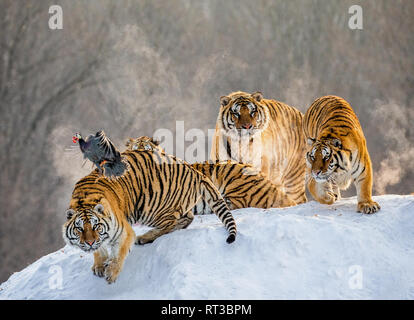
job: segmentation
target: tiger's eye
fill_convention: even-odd
[[[103,232],[103,228],[102,225],[96,225],[98,226],[94,227],[94,231],[95,229],[98,233],[102,233]]]

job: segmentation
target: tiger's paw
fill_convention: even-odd
[[[336,187],[337,188],[333,188],[333,193],[335,197],[335,201],[341,200],[341,194],[340,189]]]
[[[106,270],[105,264],[97,265],[99,264],[94,264],[92,267],[93,274],[99,277],[103,277],[105,274],[105,268]]]
[[[115,282],[121,270],[120,266],[116,259],[113,259],[108,261],[103,265],[105,265],[105,269],[104,274],[106,281],[110,284]]]
[[[319,202],[323,204],[331,205],[332,204],[338,199],[338,195],[330,191],[328,192],[326,192],[323,198],[321,198]]]
[[[141,236],[137,236],[135,242],[136,245],[143,245],[148,243],[152,243],[154,240],[148,238],[143,235]]]
[[[340,196],[339,193],[339,189],[336,193],[333,189],[333,187],[331,183],[317,183],[316,193],[314,197],[319,203],[330,205],[337,201]]]
[[[363,202],[359,202],[357,207],[357,211],[366,214],[372,214],[380,210],[380,207],[378,203],[373,201],[367,201]]]

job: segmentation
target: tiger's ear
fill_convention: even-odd
[[[98,214],[102,214],[104,211],[104,207],[103,205],[99,203],[100,204],[98,204],[94,207],[94,211],[98,213]]]
[[[157,146],[159,146],[161,142],[157,139],[151,138],[151,142]]]
[[[330,138],[329,143],[332,145],[337,148],[341,148],[340,149],[342,148],[342,143],[340,139],[334,138],[332,139],[331,140]]]
[[[221,106],[226,106],[230,101],[231,100],[230,97],[226,96],[221,96],[220,98],[220,102]]]
[[[72,217],[75,213],[76,212],[72,209],[67,209],[66,212],[66,216],[67,220],[71,219]]]
[[[310,146],[317,140],[313,138],[307,138],[307,144]]]
[[[125,144],[126,148],[127,147],[131,146],[133,141],[135,141],[131,138],[128,138],[128,139]]]
[[[263,94],[260,92],[256,92],[250,95],[258,102],[260,102],[263,98]]]

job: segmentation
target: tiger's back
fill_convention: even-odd
[[[359,120],[349,103],[340,97],[330,95],[322,97],[314,101],[306,113],[304,119],[304,131],[307,138],[315,139],[319,137],[328,137],[334,133],[334,134],[344,138],[350,134],[355,135],[357,139],[361,139],[365,140]]]

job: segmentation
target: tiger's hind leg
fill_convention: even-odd
[[[154,240],[163,235],[180,229],[185,229],[190,225],[194,218],[191,208],[191,210],[187,212],[184,216],[180,216],[179,218],[173,218],[165,221],[163,228],[155,228],[149,231],[142,235],[136,237],[135,244],[142,245],[148,243],[152,243]]]
[[[162,229],[156,228],[153,229],[147,232],[142,235],[136,237],[135,244],[142,245],[149,243],[152,243],[154,240],[163,235],[171,232],[175,230],[176,223],[177,221],[175,220],[170,223],[169,222],[169,226]]]
[[[190,225],[194,218],[194,216],[192,210],[192,209],[184,216],[183,216],[177,220],[177,225],[175,229],[173,230],[185,229]]]

